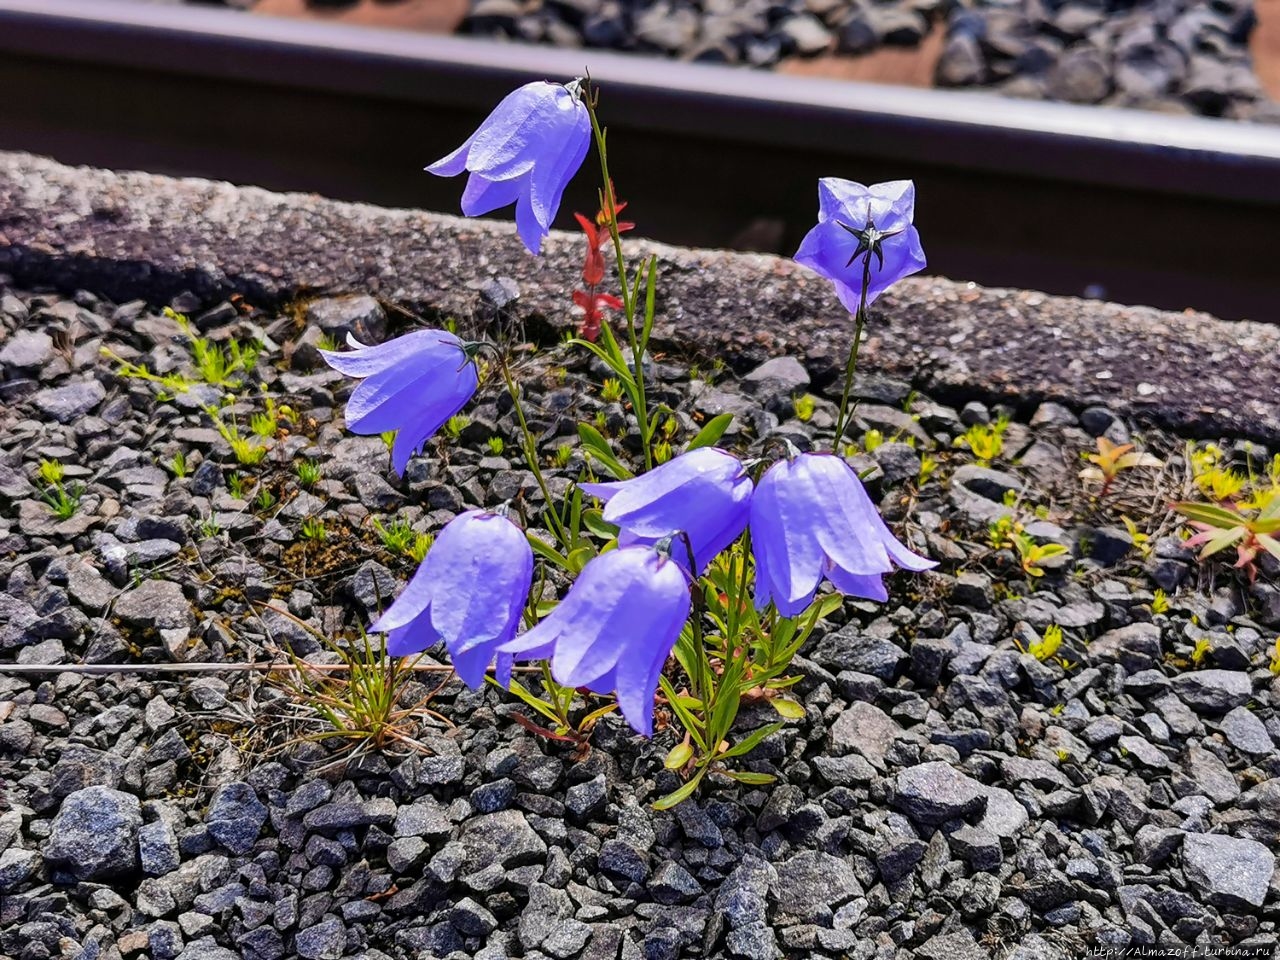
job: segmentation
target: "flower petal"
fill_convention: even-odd
[[[461,209],[465,216],[479,216],[516,202],[522,192],[527,189],[527,178],[523,176],[501,180],[491,180],[479,173],[473,173],[469,178],[461,200]]]
[[[376,374],[402,361],[440,344],[456,343],[460,346],[460,341],[447,331],[429,329],[416,331],[378,345],[367,346],[348,352],[320,351],[327,364],[347,376],[362,378]]]

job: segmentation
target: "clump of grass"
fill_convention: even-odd
[[[203,518],[197,523],[196,530],[198,538],[202,540],[206,539],[210,539],[220,534],[222,530],[221,526],[213,515]]]
[[[259,487],[257,496],[255,498],[255,504],[259,510],[264,512],[269,510],[276,504],[276,499],[269,489],[264,485]]]
[[[317,517],[307,517],[302,522],[300,529],[300,533],[303,538],[309,540],[316,542],[320,542],[325,540],[327,536],[327,531],[323,520]]]
[[[65,468],[59,460],[42,459],[38,468],[38,480],[41,498],[59,520],[66,520],[73,516],[79,508],[84,489],[80,483],[64,484]]]
[[[294,674],[283,683],[294,700],[298,721],[319,728],[303,733],[299,740],[343,743],[337,763],[365,750],[388,752],[401,748],[426,753],[426,748],[415,740],[413,735],[422,718],[429,717],[449,726],[449,720],[427,706],[450,679],[452,671],[442,670],[442,680],[432,689],[407,706],[410,686],[417,681],[416,665],[421,656],[408,660],[388,657],[385,637],[379,636],[376,642],[362,632],[358,641],[348,646],[340,645],[303,624],[304,628],[318,637],[327,649],[338,656],[340,670],[321,670],[293,655]]]
[[[502,438],[497,436],[490,436],[487,441],[487,446],[491,454],[495,456],[501,456],[505,448],[505,444]]]
[[[405,553],[416,562],[420,564],[425,558],[434,541],[433,534],[419,532],[415,534],[413,540],[408,546]]]
[[[553,456],[553,462],[556,467],[562,469],[567,466],[573,454],[573,449],[568,443],[558,446]]]
[[[444,431],[452,439],[458,439],[461,433],[471,422],[469,417],[463,414],[458,414],[449,418],[444,425]]]
[[[190,472],[184,451],[177,451],[171,459],[168,465],[171,472],[178,478],[185,478]]]
[[[312,487],[321,480],[322,469],[314,460],[304,459],[297,463],[295,470],[300,485],[306,488]]]
[[[232,497],[238,500],[245,500],[246,484],[246,478],[237,471],[233,471],[227,478],[228,491]]]
[[[1151,607],[1152,613],[1156,615],[1161,615],[1165,613],[1169,610],[1170,604],[1168,596],[1163,589],[1157,588],[1154,592]]]
[[[973,454],[979,465],[987,466],[1003,452],[1004,435],[1009,423],[1008,416],[1002,416],[990,424],[974,424],[953,442],[956,446],[968,448]]]
[[[414,541],[416,534],[409,522],[400,518],[396,519],[386,526],[376,517],[373,521],[373,526],[376,531],[383,546],[388,552],[398,555],[407,554]]]
[[[620,380],[613,378],[607,378],[602,382],[601,395],[602,399],[607,403],[615,403],[620,401],[623,396],[623,387]]]
[[[167,307],[164,314],[174,321],[189,338],[191,357],[201,380],[207,384],[235,389],[241,386],[243,379],[235,375],[251,372],[256,365],[261,352],[261,344],[254,341],[243,343],[234,339],[228,340],[224,346],[197,335],[188,318]]]

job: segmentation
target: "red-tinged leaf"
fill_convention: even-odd
[[[1228,529],[1239,525],[1241,519],[1239,513],[1219,506],[1193,502],[1176,502],[1172,506],[1174,510],[1191,520],[1201,522],[1220,529]]]

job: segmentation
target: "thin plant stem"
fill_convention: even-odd
[[[864,255],[863,280],[858,310],[855,315],[855,328],[853,341],[846,366],[844,383],[833,448],[833,452],[839,455],[844,432],[847,427],[846,417],[849,412],[849,400],[855,376],[861,340],[866,318],[867,304],[867,290],[870,281],[872,252],[869,248]]]
[[[566,550],[571,549],[572,545],[553,503],[549,488],[538,462],[536,445],[526,419],[518,387],[512,375],[506,359],[499,351],[498,362],[503,378],[512,401],[522,435],[525,457],[543,496],[546,507],[545,512],[557,538]]]
[[[638,281],[634,291],[631,286],[617,222],[617,202],[611,177],[609,172],[605,131],[601,126],[595,108],[594,91],[589,91],[583,99],[589,115],[603,182],[602,193],[609,231],[615,254],[615,262],[620,284],[629,342],[631,347],[633,373],[636,389],[633,399],[640,432],[646,471],[653,467],[645,381],[643,369],[643,348],[636,331],[636,314],[639,286]],[[637,273],[637,282],[642,274]]]

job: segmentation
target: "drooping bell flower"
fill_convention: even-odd
[[[683,569],[665,554],[665,550],[647,546],[627,546],[604,553],[587,563],[559,605],[528,632],[503,645],[498,652],[512,654],[517,661],[549,659],[553,678],[562,685],[587,688],[598,693],[615,692],[622,715],[636,731],[646,736],[652,733],[654,698],[660,672],[691,612],[690,584]]]
[[[374,435],[393,430],[398,431],[392,450],[392,467],[401,475],[411,457],[421,449],[427,439],[466,404],[478,387],[478,374],[464,343],[452,334],[441,330],[417,331],[376,346],[363,346],[348,336],[348,342],[357,349],[350,352],[320,351],[328,365],[348,376],[362,378],[347,403],[345,415],[348,429],[357,434]]]
[[[751,540],[756,567],[756,607],[762,609],[772,600],[783,617],[796,616],[809,606],[823,577],[844,594],[883,602],[889,598],[881,578],[895,565],[918,572],[937,565],[902,546],[884,523],[856,474],[842,458],[833,455],[804,453],[777,462],[762,476],[750,503]]]
[[[530,590],[533,572],[533,554],[524,532],[501,511],[472,510],[458,515],[443,528],[405,590],[369,630],[388,634],[387,653],[399,657],[418,653],[443,640],[459,677],[473,689],[483,682],[485,672],[497,654],[497,680],[505,687],[510,680],[512,657],[496,650],[515,636]]]
[[[664,537],[688,534],[698,572],[735,540],[747,525],[753,484],[740,460],[719,448],[706,447],[687,452],[639,476],[624,481],[579,484],[584,491],[607,502],[602,517],[619,528],[618,545],[655,544]],[[687,548],[678,536],[672,544],[672,557],[687,567]]]
[[[819,182],[819,221],[804,238],[794,259],[833,282],[839,299],[852,314],[858,312],[866,278],[866,304],[870,303],[897,281],[922,269],[926,264],[918,232],[913,225],[915,184],[908,180],[892,181],[867,187],[856,182],[835,178],[821,178]]]
[[[446,177],[471,172],[461,202],[463,215],[476,217],[515,202],[518,233],[530,252],[537,255],[558,209],[565,187],[580,167],[590,144],[591,125],[578,80],[567,85],[537,80],[509,93],[460,148],[425,168],[429,172]]]

